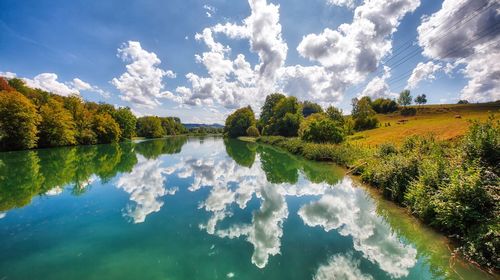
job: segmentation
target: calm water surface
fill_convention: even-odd
[[[134,143],[0,153],[0,279],[297,279],[489,279],[487,275],[451,255],[449,247],[443,237],[422,226],[399,208],[380,198],[344,175],[343,170],[332,165],[306,161],[270,147],[219,138],[184,138],[180,137]]]

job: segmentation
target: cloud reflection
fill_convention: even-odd
[[[374,203],[366,194],[363,190],[352,186],[352,180],[346,177],[342,182],[328,191],[317,201],[313,202],[301,207],[298,213],[306,225],[323,227],[325,231],[337,230],[342,236],[352,236],[355,250],[362,252],[364,257],[374,263],[378,264],[380,268],[393,277],[397,278],[407,276],[410,268],[416,264],[416,249],[411,246],[404,244],[390,228],[383,218],[377,215]]]
[[[374,278],[371,275],[363,274],[359,268],[359,261],[354,260],[351,254],[343,255],[339,254],[331,257],[327,264],[320,265],[313,278],[315,280],[336,280],[340,279],[345,280],[370,280]]]

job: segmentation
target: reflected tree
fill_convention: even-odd
[[[252,167],[255,160],[256,154],[256,147],[257,145],[253,143],[249,143],[233,139],[229,139],[225,138],[224,143],[227,154],[237,163],[242,166],[248,167]]]

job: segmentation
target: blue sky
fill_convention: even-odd
[[[181,0],[104,1],[26,0],[1,0],[0,5],[0,71],[5,76],[24,77],[30,85],[63,93],[68,90],[77,91],[84,99],[131,107],[138,114],[176,115],[186,122],[222,122],[225,115],[240,106],[252,105],[258,112],[266,93],[277,91],[318,102],[324,106],[334,104],[349,113],[351,98],[362,95],[391,97],[409,86],[414,95],[425,93],[430,103],[454,103],[461,98],[479,101],[499,99],[498,66],[491,62],[499,59],[498,36],[498,2],[486,0],[443,1],[393,0],[389,1],[323,0],[300,1],[296,0],[278,1],[252,0],[248,1],[211,0],[203,1]],[[416,43],[402,52],[404,42]],[[225,49],[208,45],[211,39]],[[390,24],[390,31],[379,29],[384,24]],[[389,59],[389,68],[384,70],[383,62]],[[371,23],[375,27],[373,32],[368,32]],[[127,70],[127,65],[133,65],[134,71]],[[238,68],[241,62],[249,67]],[[238,54],[245,55],[239,61]]]

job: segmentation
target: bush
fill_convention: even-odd
[[[495,121],[494,117],[492,114],[486,122],[482,123],[475,121],[471,126],[463,141],[463,149],[466,159],[470,162],[475,160],[479,160],[486,165],[495,168],[497,174],[499,173],[500,159],[500,127],[499,125],[500,121]]]
[[[354,128],[356,131],[360,131],[365,130],[372,129],[377,127],[379,122],[377,118],[372,116],[373,117],[358,118],[354,119]]]
[[[388,155],[395,154],[397,153],[397,149],[394,145],[390,143],[385,143],[387,144],[381,144],[379,147],[379,149],[378,154],[383,157]]]
[[[254,126],[250,126],[246,131],[247,136],[254,137],[259,137],[260,135],[259,130]]]
[[[386,98],[378,98],[371,103],[373,110],[378,113],[384,114],[393,112],[397,111],[398,107],[398,104],[393,100]]]
[[[414,108],[410,107],[406,107],[401,109],[400,114],[403,116],[412,116],[416,115],[417,110]]]
[[[300,127],[300,134],[301,139],[306,141],[319,143],[323,143],[327,142],[332,143],[341,143],[344,139],[344,135],[342,130],[334,121],[330,119],[325,115],[319,115],[321,116],[314,117],[309,121],[307,120],[302,123]]]

